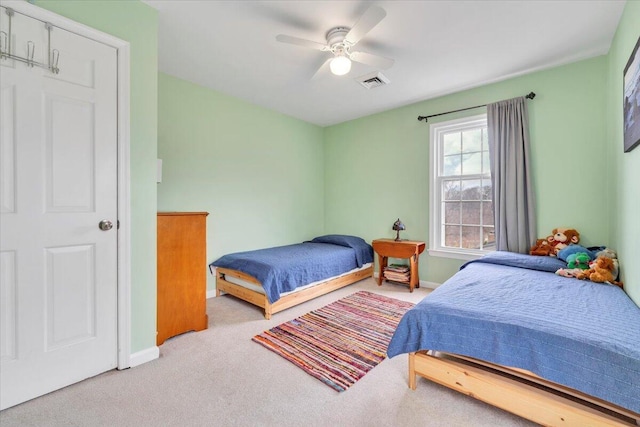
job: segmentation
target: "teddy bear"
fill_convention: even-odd
[[[537,239],[536,244],[532,246],[529,253],[532,255],[543,256],[550,256],[553,251],[553,248],[546,239]]]
[[[615,266],[613,259],[606,256],[599,256],[596,260],[591,263],[590,268],[575,276],[579,279],[587,279],[593,282],[602,283],[606,282],[623,288],[623,283],[615,280],[616,278],[613,273]]]
[[[614,267],[612,271],[612,276],[613,274],[614,279],[617,279],[619,275],[619,263],[617,257],[617,253],[612,249],[605,247],[601,247],[599,251],[596,254],[595,258],[600,257],[604,257],[611,258],[613,262]]]
[[[580,238],[579,234],[575,229],[561,228],[554,228],[552,234],[543,239],[537,239],[535,244],[531,248],[529,253],[532,255],[547,256],[551,256],[556,257],[558,253],[569,245],[578,243]]]
[[[553,249],[551,256],[557,256],[558,252],[571,244],[577,244],[580,239],[580,235],[577,230],[568,228],[556,228],[552,230],[552,234],[546,238]]]
[[[577,278],[584,273],[584,271],[589,269],[589,262],[592,260],[589,254],[585,252],[579,252],[577,253],[573,253],[568,256],[566,260],[567,262],[567,268],[561,268],[556,270],[555,274],[565,277],[572,278]]]
[[[617,254],[613,249],[606,247],[598,247],[599,251],[595,254],[598,256],[605,256],[609,258],[616,259],[617,259]]]
[[[572,254],[567,257],[567,268],[572,269],[577,268],[583,270],[587,270],[590,268],[589,263],[592,260],[588,253],[582,252],[577,252],[579,253]]]

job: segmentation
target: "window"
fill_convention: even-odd
[[[430,125],[431,144],[430,157],[430,254],[465,259],[472,259],[489,251],[495,250],[494,220],[492,200],[492,190],[486,114],[478,116],[438,123]]]

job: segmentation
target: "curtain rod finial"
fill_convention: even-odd
[[[526,98],[530,99],[534,99],[536,95],[534,92],[530,92],[527,96],[526,94]]]

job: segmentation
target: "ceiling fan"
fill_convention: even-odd
[[[352,48],[372,29],[386,16],[385,10],[375,5],[366,11],[352,28],[344,27],[336,27],[329,30],[326,34],[326,44],[281,34],[275,37],[277,41],[301,46],[332,53],[333,57],[328,59],[319,69],[316,75],[328,64],[332,73],[339,76],[347,74],[351,68],[351,60],[380,69],[390,68],[394,63],[393,59],[359,51],[353,51]]]

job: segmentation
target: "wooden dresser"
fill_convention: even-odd
[[[161,345],[168,338],[190,331],[198,331],[208,328],[208,317],[206,313],[206,273],[207,269],[206,250],[206,222],[207,212],[159,212],[157,220],[157,345]]]

